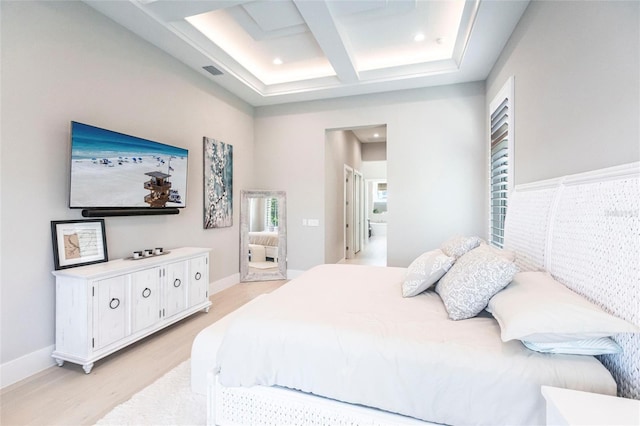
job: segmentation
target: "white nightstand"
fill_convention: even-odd
[[[636,426],[640,425],[640,401],[636,400],[553,387],[547,386],[542,386],[542,394],[546,400],[547,425],[632,425]]]

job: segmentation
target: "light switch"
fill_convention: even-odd
[[[313,227],[318,227],[319,225],[319,220],[317,219],[308,219],[308,226]]]

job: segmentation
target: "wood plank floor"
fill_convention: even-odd
[[[197,333],[215,321],[261,294],[268,293],[287,281],[267,281],[265,282],[241,283],[211,296],[212,306],[209,313],[200,312],[97,362],[89,375],[84,374],[81,366],[66,362],[62,367],[54,366],[2,390],[0,394],[0,425],[92,425],[112,409],[190,357],[191,345]]]

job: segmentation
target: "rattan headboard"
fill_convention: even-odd
[[[539,182],[517,186],[510,196],[505,226],[505,248],[515,251],[520,270],[545,269],[566,286],[597,304],[610,313],[640,326],[640,161],[630,164]],[[610,371],[618,384],[618,395],[640,400],[640,334],[620,334],[613,337],[623,349],[622,354],[601,356],[600,360]]]

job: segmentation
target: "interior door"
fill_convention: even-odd
[[[353,169],[345,164],[344,202],[344,236],[345,250],[344,255],[345,259],[350,259],[354,257],[354,240],[353,235],[354,223],[353,219],[354,215],[353,190],[353,181],[354,177]]]
[[[360,252],[361,250],[363,238],[363,225],[364,221],[363,216],[362,185],[363,177],[361,173],[357,171],[354,171],[354,227],[353,231],[354,237],[354,253]]]

